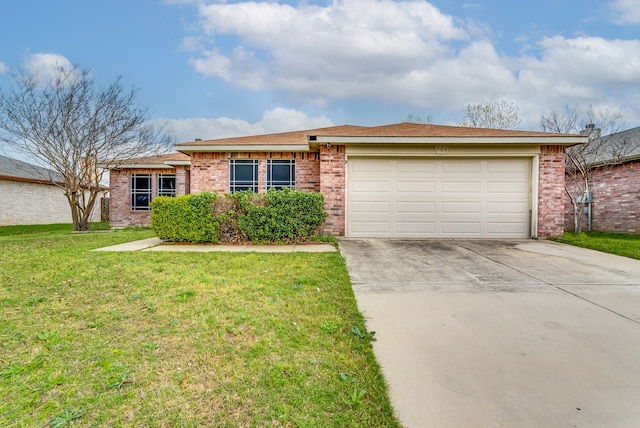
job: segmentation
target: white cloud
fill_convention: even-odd
[[[2,62],[0,62],[0,74],[5,74],[9,72],[10,70],[8,66],[7,66]]]
[[[36,53],[28,55],[22,65],[22,66],[26,72],[37,77],[40,82],[49,82],[55,79],[59,72],[59,70],[70,71],[73,67],[72,63],[64,56],[56,53]]]
[[[233,48],[224,50],[219,46],[206,50],[190,61],[196,70],[207,76],[214,77],[251,89],[266,88],[282,89],[295,92],[302,100],[321,101],[325,96],[349,97],[367,94],[372,89],[382,93],[390,80],[406,78],[407,71],[423,68],[452,50],[446,43],[468,39],[468,34],[454,23],[452,17],[442,14],[431,4],[421,1],[336,0],[324,7],[303,3],[296,7],[285,4],[251,2],[201,5],[200,10],[202,30],[208,37],[235,36],[239,43]]]
[[[559,36],[527,41],[527,49],[512,56],[498,51],[493,43],[491,30],[485,24],[459,20],[442,13],[429,2],[418,0],[333,0],[324,6],[303,2],[291,5],[272,2],[199,3],[200,33],[187,39],[185,45],[195,49],[191,64],[200,74],[250,89],[267,91],[290,100],[325,106],[331,100],[378,100],[401,105],[412,105],[428,111],[460,110],[466,104],[502,99],[512,101],[521,107],[525,127],[536,128],[541,109],[560,108],[567,104],[617,105],[624,110],[630,106],[634,119],[640,119],[636,92],[640,84],[640,40],[615,40],[589,36],[568,38]],[[612,6],[625,11],[630,23],[640,10],[638,1],[617,0]]]
[[[539,44],[541,51],[541,58],[523,58],[520,67],[520,83],[523,88],[553,97],[561,97],[577,101],[602,100],[614,88],[637,88],[640,83],[640,40],[608,40],[597,37],[582,37],[570,39],[557,36],[552,38],[545,38]]]
[[[260,121],[252,123],[239,119],[233,119],[224,117],[216,118],[157,119],[158,123],[162,123],[172,130],[180,142],[187,141],[192,141],[197,138],[206,139],[214,139],[274,133],[333,126],[333,122],[325,116],[311,117],[306,113],[297,110],[281,108],[264,111]]]
[[[614,0],[610,5],[613,10],[615,17],[615,22],[622,24],[640,24],[640,3],[636,0]]]

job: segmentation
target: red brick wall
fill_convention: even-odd
[[[330,149],[325,146],[320,146],[320,191],[324,196],[325,206],[328,216],[323,228],[323,233],[340,236],[345,236],[345,215],[346,163],[345,146],[332,146]]]
[[[137,169],[115,170],[110,170],[109,222],[111,227],[146,226],[150,226],[150,211],[135,211],[131,210],[130,194],[131,188],[131,174],[152,174],[152,197],[157,196],[158,188],[158,174],[176,174],[176,195],[188,193],[189,171],[183,166],[179,166],[175,169]]]
[[[229,190],[229,159],[258,159],[258,189],[260,193],[266,191],[266,159],[296,159],[296,190],[319,192],[320,188],[320,162],[318,153],[280,152],[258,152],[256,153],[234,153],[232,158],[229,153],[193,153],[191,161],[191,193],[197,193],[205,191],[215,191],[226,194]]]
[[[613,232],[640,233],[640,161],[632,161],[613,167],[598,170],[592,176],[590,184],[593,198],[592,209],[592,230],[599,231]],[[573,206],[567,200],[565,215],[565,222],[569,230],[573,230]],[[583,230],[587,230],[587,214],[583,215]]]
[[[193,153],[191,156],[191,184],[190,193],[200,193],[206,191],[224,193],[228,191],[228,184],[229,163],[226,153]]]
[[[189,192],[190,171],[184,166],[175,166],[176,182],[176,195],[181,195],[188,194]]]
[[[564,210],[565,160],[564,147],[560,146],[552,146],[542,145],[539,160],[538,212],[538,237],[544,238],[554,236],[561,236],[564,232]]]

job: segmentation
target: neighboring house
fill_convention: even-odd
[[[0,156],[0,226],[38,224],[72,223],[72,219],[69,205],[63,191],[59,186],[64,180],[59,173],[4,156]],[[94,212],[92,221],[100,221],[99,205]]]
[[[591,213],[591,229],[596,231],[615,232],[640,233],[640,126],[631,129],[598,138],[603,140],[603,150],[589,164],[595,168],[591,174],[590,189],[592,194]],[[573,210],[571,203],[567,201],[565,208],[565,222],[568,230],[573,230]],[[583,230],[587,230],[588,222],[588,217],[586,213],[583,217]],[[614,156],[613,152],[620,152],[621,147],[627,147],[622,152]],[[599,144],[596,138],[591,144]]]
[[[177,154],[126,161],[111,169],[111,226],[149,225],[149,200],[158,195],[216,191],[220,193],[248,189],[259,192],[272,188],[286,187],[323,193],[328,216],[323,233],[351,237],[526,238],[559,235],[564,232],[564,150],[566,146],[587,142],[587,138],[581,136],[510,130],[499,130],[402,123],[393,125],[370,127],[348,125],[267,135],[187,142],[176,145]]]

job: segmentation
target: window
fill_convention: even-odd
[[[295,160],[267,160],[267,189],[273,188],[277,190],[285,188],[295,189],[296,180],[295,179]]]
[[[168,196],[172,197],[176,196],[176,178],[175,174],[158,174],[158,196]]]
[[[131,189],[131,210],[150,210],[150,204],[152,191],[151,182],[151,174],[132,174]]]
[[[230,192],[248,190],[258,193],[258,160],[230,160],[230,169],[229,188]]]

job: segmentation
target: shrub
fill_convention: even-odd
[[[176,242],[217,242],[219,225],[213,210],[214,201],[219,198],[217,194],[205,193],[185,195],[174,197],[167,197],[161,196],[153,199],[151,206],[151,223],[155,232],[160,239]]]
[[[281,190],[270,190],[263,194],[256,194],[250,191],[238,192],[220,197],[216,194],[206,193],[179,196],[175,198],[157,197],[152,201],[152,226],[158,237],[165,240],[177,242],[244,242],[248,241],[260,243],[275,242],[297,242],[307,240],[317,234],[327,215],[323,208],[323,198],[322,194],[285,189]]]
[[[286,189],[279,190],[270,190],[265,194],[257,194],[242,192],[233,195],[238,199],[241,210],[237,220],[240,229],[250,242],[292,242],[305,240],[317,234],[327,215],[323,208],[323,196],[318,193],[305,192]]]

